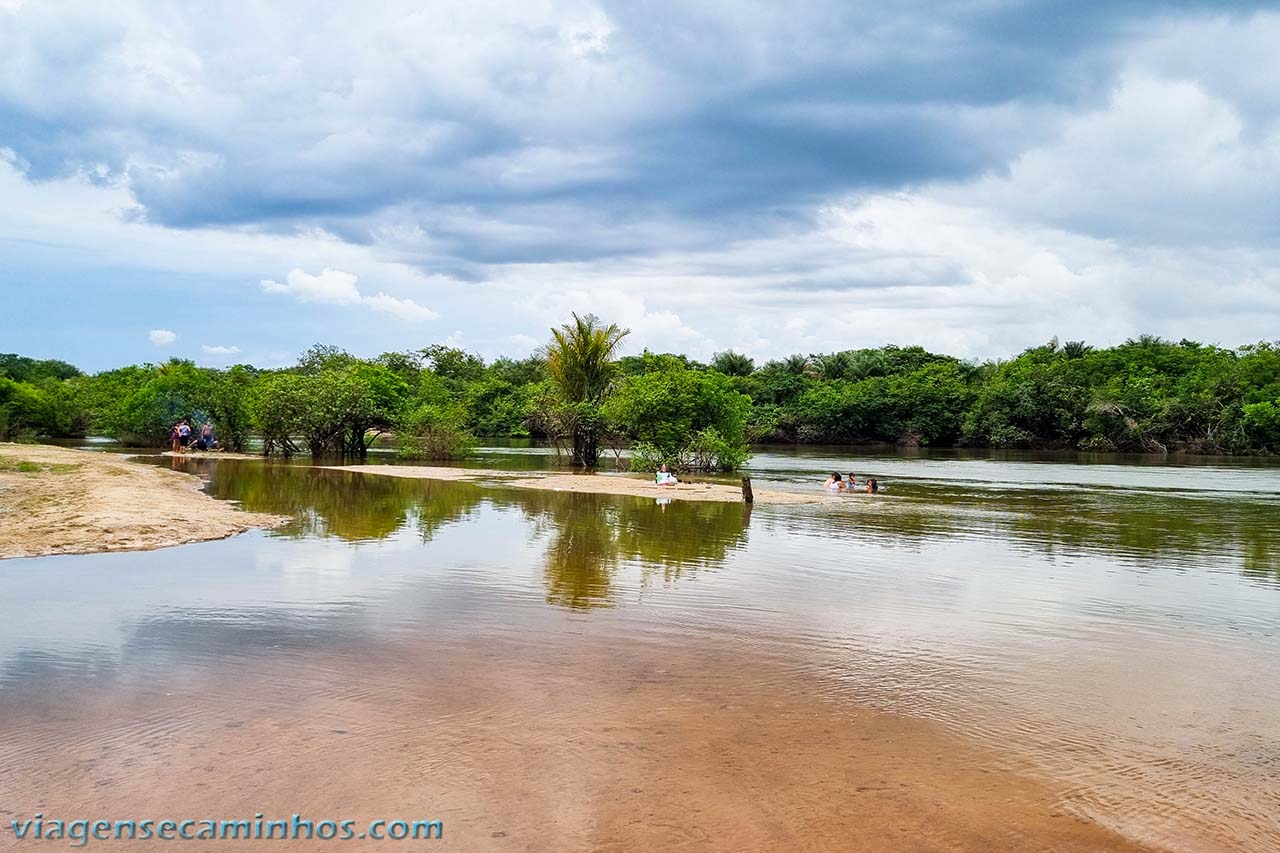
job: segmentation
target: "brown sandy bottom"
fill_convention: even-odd
[[[742,503],[741,486],[700,482],[682,483],[672,486],[657,486],[650,478],[617,474],[541,474],[481,469],[400,465],[353,465],[349,466],[324,466],[331,469],[402,478],[481,482],[497,480],[504,486],[543,490],[674,499],[680,500]],[[849,496],[829,496],[818,493],[811,494],[768,489],[753,489],[754,502],[758,504],[798,504],[817,503],[829,500],[838,501]]]
[[[1148,849],[1058,808],[1060,791],[1050,782],[1010,773],[1000,756],[952,736],[935,724],[835,703],[808,692],[804,679],[769,659],[745,659],[741,652],[597,643],[569,637],[531,644],[474,640],[441,647],[343,647],[305,660],[283,654],[206,671],[178,686],[131,679],[127,688],[53,691],[34,698],[0,697],[0,849],[19,849],[7,824],[41,811],[47,819],[218,819],[354,818],[361,833],[372,819],[442,820],[444,841],[354,841],[188,842],[193,849],[543,851],[587,850],[1132,851]],[[90,841],[101,849],[174,849],[175,842]]]
[[[0,558],[72,553],[154,549],[183,543],[219,539],[251,529],[281,524],[285,518],[242,511],[230,502],[217,500],[199,491],[202,483],[196,476],[131,461],[120,456],[41,445],[0,444]]]

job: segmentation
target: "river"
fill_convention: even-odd
[[[702,729],[671,722],[700,748],[727,735],[716,715],[746,714],[734,738],[758,726],[776,745],[811,737],[806,707],[837,731],[833,708],[903,720],[903,754],[927,753],[934,735],[956,780],[1003,774],[1043,785],[1053,810],[1087,819],[1138,843],[1175,850],[1280,850],[1280,465],[1268,461],[941,452],[858,454],[836,448],[759,451],[746,471],[757,484],[815,490],[829,470],[877,477],[885,491],[796,506],[685,503],[396,479],[253,461],[154,461],[200,473],[212,495],[293,519],[283,529],[152,552],[11,560],[0,564],[0,769],[0,792],[16,816],[47,807],[88,809],[157,802],[155,779],[194,778],[210,811],[386,804],[425,811],[484,836],[456,849],[488,849],[535,830],[521,821],[536,812],[542,837],[570,846],[598,842],[601,817],[591,791],[620,789],[609,762],[648,760],[630,696],[657,715],[695,702]],[[696,769],[634,764],[636,798],[655,777],[701,803],[739,794],[699,789]],[[484,447],[472,465],[528,469],[549,464],[541,448]],[[697,814],[663,837],[697,846]],[[700,769],[720,774],[731,753],[715,753]],[[839,786],[809,805],[838,809]],[[356,790],[379,789],[383,798],[360,801]],[[491,828],[477,811],[508,821]],[[945,835],[922,846],[946,849]]]

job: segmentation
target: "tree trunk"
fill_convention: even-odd
[[[573,454],[572,463],[576,466],[595,468],[598,462],[598,447],[594,431],[581,428],[575,428],[573,439]]]

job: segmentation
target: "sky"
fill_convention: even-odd
[[[604,0],[329,3],[194,3],[187,0],[0,0],[0,350],[68,360],[89,371],[179,356],[206,365],[286,365],[317,341],[367,356],[445,342],[488,357],[529,355],[574,310],[631,328],[626,350],[680,351],[702,360],[729,348],[762,359],[897,343],[973,358],[1007,357],[1055,337],[1107,346],[1144,333],[1235,346],[1280,335],[1280,3],[968,0],[798,0],[794,3]]]

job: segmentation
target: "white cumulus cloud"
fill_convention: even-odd
[[[391,315],[405,321],[420,322],[436,319],[439,315],[434,311],[408,298],[396,297],[381,291],[372,296],[363,296],[357,286],[358,278],[356,274],[326,267],[317,275],[310,274],[299,268],[290,269],[285,284],[265,278],[259,283],[265,293],[289,295],[302,302],[342,305],[363,304],[374,311]]]
[[[286,283],[265,279],[260,282],[263,291],[267,293],[289,295],[303,302],[309,302],[341,305],[360,303],[361,297],[356,285],[358,277],[352,273],[326,268],[317,275],[312,275],[299,268],[293,268],[286,277]]]
[[[510,336],[510,342],[518,348],[525,350],[532,350],[537,348],[542,342],[531,336],[518,333]]]
[[[148,331],[148,338],[153,345],[160,346],[165,346],[173,343],[177,340],[177,336],[173,331],[162,329],[153,329]]]
[[[439,315],[430,309],[417,303],[410,299],[394,297],[380,291],[376,295],[363,298],[363,302],[373,310],[393,315],[403,320],[418,322],[436,319]]]

